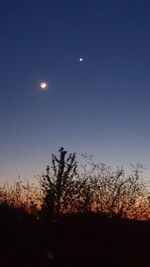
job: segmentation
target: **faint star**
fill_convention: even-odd
[[[59,22],[55,22],[57,23],[54,25],[59,26],[61,26],[63,24]]]

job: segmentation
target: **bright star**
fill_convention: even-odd
[[[85,60],[83,58],[79,58],[79,61],[82,62]]]

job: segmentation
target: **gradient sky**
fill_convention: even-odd
[[[60,146],[64,146],[68,151],[72,152],[93,154],[95,159],[115,166],[120,165],[128,166],[132,163],[141,162],[148,168],[146,173],[150,173],[150,125],[149,121],[150,115],[150,2],[145,0],[139,1],[126,0],[122,1],[113,0],[71,0],[0,0],[0,7],[0,176],[1,180],[9,180],[16,179],[19,174],[26,179],[30,179],[35,175],[40,174],[49,162],[51,153],[56,153]],[[45,79],[49,85],[48,90],[42,92],[39,88],[39,82]],[[81,56],[85,60],[82,62],[78,61]]]

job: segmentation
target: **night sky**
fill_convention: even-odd
[[[70,152],[93,154],[95,159],[114,166],[119,165],[128,166],[132,163],[141,162],[148,168],[147,172],[150,173],[150,50],[150,1],[138,1],[80,0],[0,0],[0,7],[0,179],[7,180],[16,179],[19,173],[23,179],[30,179],[35,175],[40,174],[49,162],[51,153],[56,153],[60,146],[64,146]],[[41,81],[47,82],[49,87],[45,90],[40,90]]]

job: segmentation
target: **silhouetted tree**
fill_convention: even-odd
[[[43,175],[41,180],[42,188],[44,194],[43,209],[49,211],[47,212],[55,213],[59,213],[60,211],[65,212],[68,208],[69,202],[71,202],[71,198],[73,193],[73,190],[74,180],[77,175],[77,169],[76,154],[74,153],[70,153],[67,157],[67,152],[62,146],[59,150],[59,157],[58,157],[53,154],[52,155],[52,165],[50,166],[48,165],[46,169],[46,175]]]

